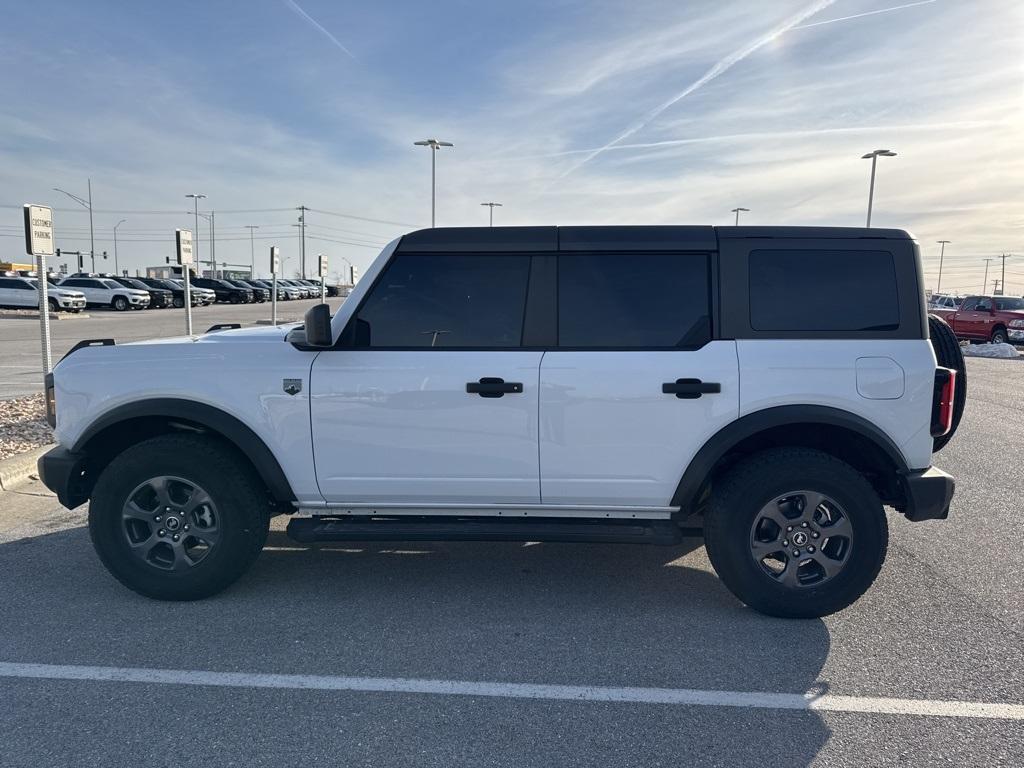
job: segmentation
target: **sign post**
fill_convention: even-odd
[[[328,257],[324,254],[319,254],[319,271],[321,294],[321,303],[326,303],[326,289],[325,280],[328,273]]]
[[[192,336],[191,294],[190,289],[190,266],[193,262],[193,233],[189,230],[177,229],[175,233],[176,237],[176,249],[177,263],[182,266],[182,270],[184,290],[184,305],[186,316],[186,334]]]
[[[270,266],[272,278],[272,323],[275,327],[278,323],[277,308],[278,289],[277,288],[277,275],[279,267],[279,248],[273,245],[270,249]]]
[[[38,294],[44,387],[44,394],[46,390],[46,379],[52,369],[50,338],[48,288],[46,263],[45,256],[54,254],[54,245],[52,215],[50,207],[28,204],[23,206],[26,247],[27,254],[35,256]]]

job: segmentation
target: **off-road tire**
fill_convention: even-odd
[[[93,491],[89,508],[89,530],[96,552],[110,573],[128,588],[148,597],[172,601],[197,600],[216,594],[235,582],[251,565],[260,553],[268,534],[270,511],[266,490],[256,472],[235,449],[218,439],[205,436],[175,434],[154,437],[131,447],[113,459],[100,476]],[[143,561],[133,554],[123,530],[122,507],[134,489],[153,476],[176,476],[197,484],[207,492],[216,506],[222,531],[218,542],[199,563],[181,572],[163,571]]]
[[[956,370],[956,381],[953,406],[953,416],[950,430],[947,434],[933,438],[933,452],[937,452],[947,445],[957,430],[965,407],[967,394],[967,374],[965,360],[957,338],[945,320],[935,315],[928,315],[929,335],[938,365]]]
[[[710,561],[725,586],[746,605],[766,615],[788,618],[817,618],[842,610],[862,596],[877,577],[886,555],[888,539],[887,522],[881,501],[873,488],[861,474],[844,462],[824,452],[803,448],[777,448],[763,451],[742,460],[714,483],[704,522],[705,545]],[[817,586],[787,587],[767,573],[751,553],[751,528],[764,506],[776,498],[799,489],[822,492],[839,504],[852,527],[851,548],[846,563],[837,575]]]

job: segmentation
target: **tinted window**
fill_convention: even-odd
[[[357,317],[356,340],[358,347],[425,347],[448,348],[481,347],[505,348],[519,346],[521,342],[530,260],[528,256],[484,255],[398,255],[388,266],[368,296]]]
[[[987,298],[983,298],[978,300],[976,307],[977,311],[991,311],[993,307],[992,300]]]
[[[979,301],[977,298],[969,298],[963,302],[960,308],[961,311],[971,311],[976,309]]]
[[[5,278],[0,278],[0,288],[17,288],[16,283],[20,282],[13,279]]]
[[[894,330],[899,327],[899,307],[894,261],[891,253],[883,251],[805,250],[754,250],[749,255],[749,277],[751,328],[763,331],[867,331]]]
[[[72,278],[61,281],[61,285],[67,287],[81,287],[83,281],[76,279]]]
[[[120,284],[115,281],[107,279],[108,280],[96,281],[103,287],[116,290],[126,287]]]
[[[1006,310],[1024,310],[1024,299],[1020,298],[996,298],[995,301],[997,309],[1005,311]]]
[[[708,342],[710,335],[708,256],[703,254],[563,254],[558,256],[558,344],[563,347],[600,347],[665,348],[696,347]]]

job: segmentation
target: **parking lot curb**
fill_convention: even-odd
[[[48,444],[41,447],[24,452],[0,461],[0,490],[9,490],[23,483],[37,473],[37,459],[56,445]]]
[[[72,320],[87,319],[91,316],[86,313],[50,313],[48,317],[52,320]],[[30,314],[22,314],[11,312],[0,312],[0,319],[10,319],[39,320],[39,312]]]

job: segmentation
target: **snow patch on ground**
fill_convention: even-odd
[[[995,344],[988,344],[968,345],[962,349],[965,357],[969,356],[990,358],[1013,359],[1019,356],[1016,348],[1012,345],[1007,343]]]

